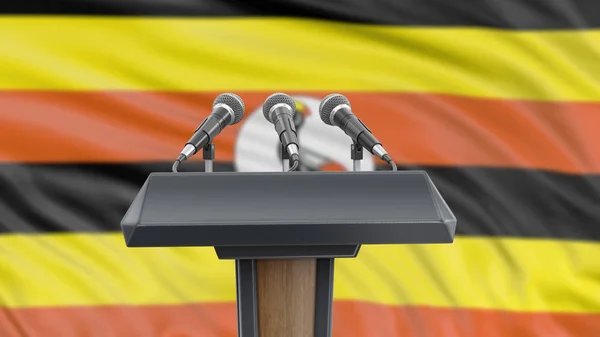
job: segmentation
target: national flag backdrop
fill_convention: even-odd
[[[211,248],[126,249],[118,223],[150,172],[167,171],[192,132],[210,111],[213,98],[224,91],[238,93],[246,103],[246,118],[216,138],[217,171],[278,171],[277,136],[260,112],[262,101],[273,92],[285,92],[296,98],[304,170],[350,170],[349,139],[339,130],[323,124],[318,117],[318,102],[327,94],[337,92],[347,95],[356,114],[371,128],[402,169],[423,169],[428,172],[458,219],[456,242],[451,245],[364,246],[357,259],[341,259],[336,263],[334,337],[476,337],[600,337],[600,16],[600,2],[596,0],[300,0],[278,1],[156,0],[2,0],[0,8],[0,337],[193,337],[236,337],[234,266],[230,261],[219,261]],[[364,170],[389,169],[369,156],[363,163]],[[202,170],[200,157],[181,165],[183,171]]]

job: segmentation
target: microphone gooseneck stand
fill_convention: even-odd
[[[353,161],[353,171],[361,171],[361,164],[363,157],[363,147],[360,145],[354,142],[351,146],[351,158]],[[393,160],[388,156],[390,155],[385,155],[390,159],[386,162],[391,166],[392,170],[393,171],[397,171],[397,166]]]
[[[283,172],[287,172],[289,170],[290,166],[289,161],[290,161],[290,157],[289,154],[282,144],[282,146],[280,148],[281,152],[282,164],[282,170]]]
[[[213,172],[214,167],[215,149],[215,145],[210,142],[204,146],[202,150],[202,154],[205,166],[205,172]],[[182,162],[186,159],[184,155],[180,155],[174,163],[172,167],[172,172],[177,173],[179,167]]]
[[[351,158],[353,161],[353,171],[361,171],[361,162],[363,158],[363,147],[357,143],[353,143],[351,146]]]
[[[202,154],[205,166],[205,172],[213,172],[214,167],[215,149],[215,145],[211,143],[206,144],[203,148]]]

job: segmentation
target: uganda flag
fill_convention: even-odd
[[[335,267],[333,337],[600,337],[600,0],[289,0],[285,1],[181,0],[1,0],[0,13],[0,337],[236,337],[234,262],[218,260],[212,248],[126,248],[118,223],[150,172],[170,171],[171,164],[196,127],[210,112],[213,98],[224,91],[239,94],[246,103],[246,116],[240,123],[225,129],[216,139],[216,171],[280,171],[277,135],[260,111],[262,102],[273,92],[286,92],[295,98],[303,170],[351,170],[349,139],[342,131],[320,122],[317,105],[325,95],[337,92],[348,96],[354,111],[376,135],[402,169],[426,169],[458,219],[457,237],[453,245],[364,246],[357,259],[338,259]],[[199,171],[204,167],[199,155],[181,165],[181,171]],[[389,169],[369,155],[363,162],[363,170]]]

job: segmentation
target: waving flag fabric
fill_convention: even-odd
[[[277,136],[260,112],[261,104],[272,92],[287,92],[297,100],[303,170],[350,170],[349,141],[342,131],[322,124],[318,116],[318,103],[327,93],[340,92],[348,97],[356,114],[373,130],[402,169],[426,169],[458,219],[457,238],[453,245],[365,246],[357,259],[340,259],[336,266],[334,328],[335,337],[382,337],[395,336],[476,337],[596,337],[600,334],[600,2],[593,0],[427,0],[329,1],[305,0],[248,2],[200,0],[67,0],[61,1],[7,0],[0,3],[0,337],[84,336],[225,337],[236,336],[234,267],[230,261],[219,261],[211,248],[126,248],[118,225],[149,172],[167,171],[193,130],[210,113],[212,99],[221,92],[235,92],[244,99],[247,109],[244,121],[227,129],[216,139],[217,171],[279,171]],[[203,170],[200,157],[181,165],[181,171]],[[370,156],[363,163],[364,170],[389,169]]]

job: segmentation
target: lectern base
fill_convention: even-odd
[[[314,259],[236,259],[238,332],[238,337],[331,337],[332,327],[333,280],[334,270],[334,258],[318,258]]]

